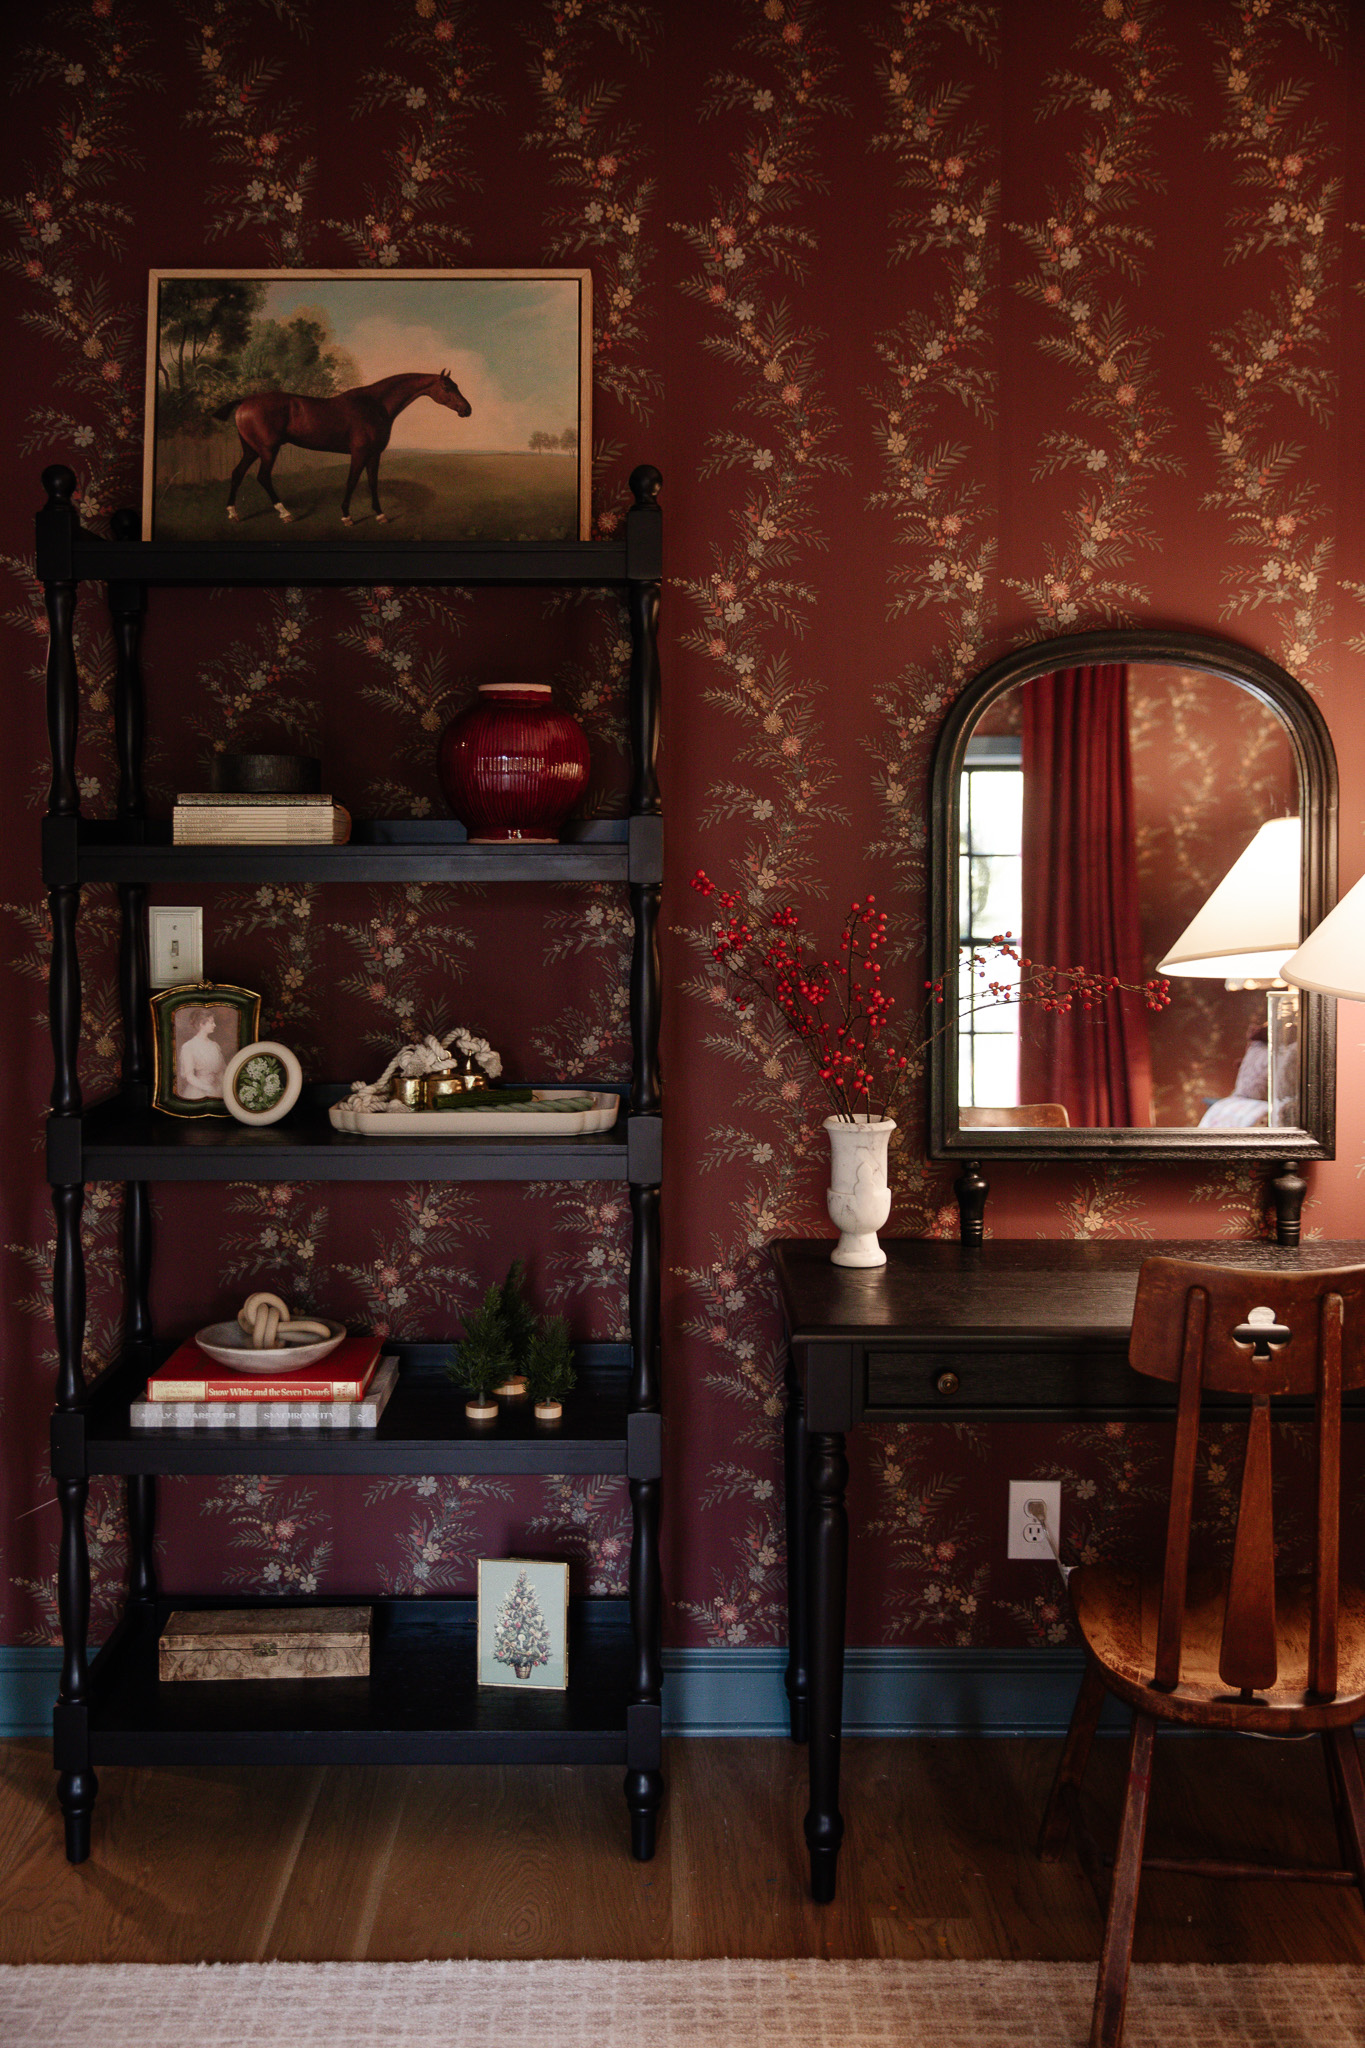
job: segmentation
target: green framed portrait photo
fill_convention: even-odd
[[[258,1038],[260,995],[232,984],[178,984],[151,997],[154,1060],[153,1107],[179,1117],[231,1116],[225,1098],[225,1077],[240,1050]]]
[[[446,545],[587,539],[590,527],[592,276],[586,269],[392,270],[158,270],[150,273],[142,532],[152,540],[281,548],[359,540]]]

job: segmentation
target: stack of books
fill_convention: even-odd
[[[256,1374],[237,1374],[215,1365],[192,1339],[185,1341],[148,1380],[144,1398],[130,1404],[130,1423],[136,1429],[375,1428],[399,1376],[396,1357],[381,1357],[380,1337],[349,1337],[319,1363],[274,1378]]]
[[[172,815],[174,845],[344,844],[350,837],[351,815],[326,794],[190,792],[178,794]]]

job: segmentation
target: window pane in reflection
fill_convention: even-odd
[[[971,917],[968,929],[980,939],[1010,933],[1017,940],[1020,936],[1022,916],[1022,862],[1017,851],[1013,856],[1001,854],[973,855],[971,861]]]
[[[970,831],[973,853],[997,854],[1018,856],[1022,837],[1023,776],[1021,770],[994,768],[969,771],[970,801]]]
[[[1017,1031],[1003,1032],[978,1032],[973,1035],[972,1103],[986,1106],[1005,1106],[1017,1103],[1019,1058]],[[1016,1015],[1013,1011],[999,1014]]]
[[[959,868],[959,933],[963,942],[959,980],[959,1103],[974,1106],[1008,1106],[1018,1103],[1018,1008],[994,998],[984,984],[994,980],[1014,987],[1019,977],[1016,963],[1000,960],[985,944],[991,937],[1008,932],[1018,938],[1022,921],[1022,811],[1023,777],[1016,749],[1012,758],[1001,758],[1004,748],[997,742],[1000,751],[988,766],[968,766],[963,776]],[[973,973],[970,955],[974,947],[984,972]]]

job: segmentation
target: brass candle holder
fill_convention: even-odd
[[[445,1103],[469,1093],[486,1089],[488,1085],[487,1078],[470,1055],[460,1055],[449,1069],[425,1076],[423,1082],[423,1100],[426,1108],[437,1109]]]

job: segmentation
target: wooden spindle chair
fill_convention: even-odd
[[[1044,1102],[1009,1106],[961,1106],[958,1113],[960,1128],[988,1129],[999,1128],[1013,1129],[1069,1128],[1069,1115],[1065,1104]]]
[[[1079,1816],[1079,1791],[1106,1691],[1134,1708],[1126,1795],[1113,1869],[1091,2031],[1091,2048],[1118,2048],[1122,2035],[1157,1722],[1271,1736],[1321,1735],[1343,1870],[1147,1858],[1146,1867],[1216,1876],[1304,1877],[1365,1888],[1365,1783],[1352,1725],[1365,1711],[1365,1589],[1340,1578],[1341,1394],[1365,1387],[1365,1266],[1290,1274],[1152,1257],[1140,1271],[1129,1356],[1138,1372],[1178,1384],[1178,1401],[1164,1565],[1159,1573],[1100,1566],[1075,1568],[1068,1578],[1073,1610],[1086,1647],[1086,1671],[1040,1832],[1039,1855],[1055,1859],[1075,1822],[1082,1860],[1103,1904],[1103,1867]],[[1232,1563],[1222,1572],[1190,1570],[1190,1545],[1202,1396],[1206,1393],[1251,1399]],[[1311,1576],[1277,1579],[1273,1533],[1271,1399],[1277,1395],[1313,1401],[1316,1437],[1316,1542]]]

